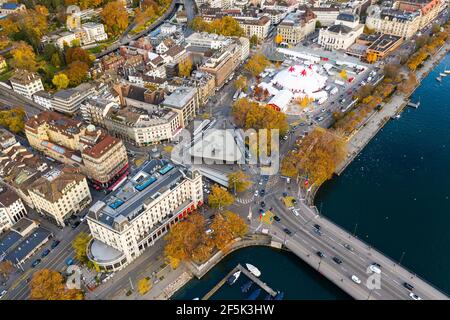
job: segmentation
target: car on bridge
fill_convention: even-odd
[[[415,288],[410,284],[406,282],[404,282],[403,286],[407,289],[411,291]]]
[[[324,258],[325,256],[325,254],[323,252],[319,251],[316,252],[317,256],[321,257],[319,258]]]
[[[378,265],[380,264],[374,263],[369,266],[369,270],[373,272],[373,273],[380,274],[381,274],[381,270],[380,267],[382,266]]]
[[[342,260],[339,258],[335,256],[332,260],[336,263],[338,264],[342,264]]]
[[[361,281],[356,275],[352,275],[351,278],[351,280],[357,284],[360,284],[361,282]]]
[[[289,229],[285,228],[283,230],[287,235],[291,235],[292,233]]]
[[[413,300],[422,300],[422,298],[416,294],[411,292],[409,295]]]

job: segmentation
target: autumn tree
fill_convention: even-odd
[[[26,114],[23,108],[14,108],[13,109],[0,111],[0,125],[15,133],[18,133],[23,131],[24,127],[25,116]]]
[[[366,85],[361,86],[356,93],[355,92],[354,98],[361,99],[363,99],[371,94],[374,90],[374,86],[370,84],[366,84]]]
[[[139,294],[144,295],[151,289],[151,284],[150,279],[146,278],[142,278],[144,279],[140,279],[137,284],[137,289],[139,293]]]
[[[128,18],[128,14],[126,10],[122,1],[119,0],[117,1],[108,2],[103,9],[100,15],[103,21],[106,26],[108,33],[113,35],[117,35],[124,31],[128,26],[129,23]]]
[[[87,246],[89,242],[92,238],[90,235],[84,232],[80,232],[75,238],[72,242],[72,246],[74,250],[76,257],[76,259],[82,263],[86,263],[89,260],[87,256]]]
[[[34,273],[32,279],[30,283],[30,291],[31,289],[30,298],[33,300],[83,300],[83,294],[81,290],[77,289],[67,289],[64,278],[59,272],[47,269],[43,269]]]
[[[4,277],[8,277],[14,270],[14,266],[13,265],[10,261],[6,260],[5,260],[1,262],[0,263],[0,274],[4,276]]]
[[[283,41],[283,38],[281,34],[277,34],[274,39],[275,44],[278,45]]]
[[[401,66],[397,64],[389,63],[391,64],[388,64],[384,65],[383,70],[383,72],[386,78],[393,79],[397,78],[397,77],[399,74]]]
[[[84,49],[80,47],[71,47],[69,48],[68,48],[65,55],[66,61],[68,65],[75,61],[80,61],[85,63],[89,66],[90,66],[95,58],[95,56],[94,56]]]
[[[378,55],[374,52],[370,51],[372,52],[367,53],[366,58],[367,62],[371,64],[375,63],[377,61],[378,57]]]
[[[98,7],[104,3],[102,0],[65,0],[65,3],[67,6],[72,5],[76,5],[80,7],[82,9],[94,8]]]
[[[237,20],[230,16],[226,16],[218,19],[214,19],[214,20],[210,22],[206,22],[201,16],[197,16],[191,21],[190,26],[194,31],[203,32],[214,33],[226,36],[244,36],[245,32],[244,31],[237,21]]]
[[[239,170],[232,173],[228,174],[228,184],[234,191],[234,193],[238,192],[242,192],[246,191],[249,187],[251,187],[252,183],[248,175],[243,172],[243,171]]]
[[[18,69],[25,69],[31,71],[35,71],[37,68],[36,56],[32,47],[25,42],[21,41],[22,42],[17,43],[11,53],[12,58],[11,63],[11,67]]]
[[[241,75],[237,77],[237,78],[234,82],[234,87],[238,90],[244,90],[242,91],[246,92],[248,80],[245,76]]]
[[[309,180],[318,186],[326,180],[331,178],[337,166],[345,159],[346,153],[346,144],[344,140],[327,129],[317,127],[307,135],[299,144],[298,151],[291,151],[282,161],[281,173],[285,176],[296,177],[301,175],[308,176]]]
[[[80,84],[87,79],[89,67],[86,63],[79,61],[75,61],[70,64],[66,70],[64,70],[64,74],[68,77],[69,81],[69,85],[70,87],[74,87]]]
[[[180,62],[178,66],[178,72],[180,77],[186,77],[186,78],[190,76],[192,71],[193,65],[191,59],[187,58]]]
[[[226,207],[234,203],[234,198],[226,189],[221,187],[216,184],[216,185],[212,185],[211,192],[208,197],[208,204],[213,208],[215,208],[221,210],[225,207]]]
[[[212,235],[214,245],[220,250],[227,250],[229,246],[232,242],[236,238],[244,236],[248,231],[248,227],[244,220],[235,213],[228,211],[224,212],[216,215],[210,227],[214,232]]]
[[[69,83],[69,80],[66,74],[62,73],[59,73],[54,76],[52,80],[53,85],[55,85],[58,90],[64,89],[68,87]]]
[[[262,54],[255,54],[250,58],[246,64],[245,63],[244,69],[250,73],[255,77],[261,73],[266,68],[270,65],[270,61]]]
[[[409,94],[414,90],[418,83],[417,79],[414,73],[412,72],[411,71],[408,75],[397,87],[399,91],[405,94]]]
[[[250,39],[250,44],[251,46],[255,46],[258,45],[259,40],[258,39],[257,35],[255,33]]]

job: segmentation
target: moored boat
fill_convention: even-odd
[[[445,77],[448,75],[444,73],[439,73],[439,76],[441,77]]]
[[[246,265],[247,269],[255,276],[258,277],[261,275],[261,271],[260,273],[259,269],[252,265],[248,263],[246,263]]]
[[[227,279],[227,283],[230,285],[232,285],[236,282],[239,277],[241,273],[240,269],[239,271],[238,271],[233,274]]]
[[[440,82],[442,81],[442,78],[438,76],[437,78],[436,76],[436,80]]]
[[[251,287],[253,285],[253,281],[249,281],[247,282],[241,286],[241,291],[244,293],[248,292],[248,291]]]
[[[444,70],[445,75],[446,74],[450,74],[450,70]]]

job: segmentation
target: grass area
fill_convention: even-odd
[[[283,201],[286,207],[289,208],[294,206],[294,204],[295,198],[291,196],[286,196],[288,197],[283,197]]]

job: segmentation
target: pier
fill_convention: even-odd
[[[240,264],[239,264],[234,268],[220,281],[200,300],[208,300],[212,296],[225,284],[227,280],[231,275],[239,270],[240,271],[262,289],[268,293],[273,297],[277,294],[277,292],[271,288],[264,282],[254,275]]]
[[[420,105],[420,101],[416,102],[418,103],[413,103],[412,101],[408,101],[407,105],[406,106],[410,107],[415,108],[417,109]]]

